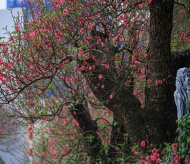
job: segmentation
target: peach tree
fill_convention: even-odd
[[[177,112],[173,96],[175,88],[175,80],[176,72],[180,67],[189,67],[189,35],[188,20],[189,5],[188,1],[168,0],[110,0],[106,1],[100,0],[52,0],[47,7],[41,0],[35,0],[30,9],[30,13],[24,13],[23,19],[15,19],[15,32],[7,32],[10,36],[9,41],[1,44],[1,56],[0,60],[1,68],[0,78],[1,84],[1,104],[9,104],[9,108],[13,109],[15,117],[20,117],[31,122],[35,122],[39,120],[50,123],[49,128],[51,138],[44,134],[46,141],[44,145],[42,159],[62,161],[64,157],[68,160],[76,158],[81,161],[88,156],[91,163],[101,162],[99,163],[126,162],[132,151],[137,154],[139,150],[147,155],[149,148],[155,147],[153,153],[156,157],[148,160],[157,163],[161,162],[159,158],[165,142],[174,142],[177,127],[176,123]],[[182,27],[178,25],[182,20],[186,20]],[[132,147],[141,143],[141,149]],[[139,161],[134,155],[133,160]],[[51,148],[47,149],[49,144]]]

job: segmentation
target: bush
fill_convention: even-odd
[[[177,138],[177,142],[179,143],[178,151],[182,158],[185,159],[190,158],[190,115],[188,114],[184,116],[179,120],[178,121],[178,132],[179,134]]]

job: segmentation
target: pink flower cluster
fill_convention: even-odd
[[[153,149],[152,150],[152,154],[150,156],[146,156],[146,160],[144,164],[152,164],[154,162],[156,164],[160,164],[162,160],[160,159],[160,155],[158,151],[159,150],[155,148]]]
[[[182,31],[179,35],[181,38],[183,42],[188,42],[189,40],[189,38],[187,38],[185,33],[183,32]]]
[[[147,0],[147,3],[149,6],[152,2],[152,0]]]
[[[179,164],[180,162],[181,157],[180,156],[178,153],[174,152],[173,155],[174,153],[174,158],[173,162],[170,163],[172,164]]]
[[[163,80],[155,80],[155,85],[161,85],[163,82]]]

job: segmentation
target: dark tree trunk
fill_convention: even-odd
[[[101,159],[101,161],[106,161],[106,155],[105,150],[103,146],[102,141],[97,132],[98,132],[98,127],[95,121],[93,121],[89,113],[85,108],[83,104],[77,104],[72,108],[74,109],[70,109],[70,111],[75,120],[79,123],[80,128],[82,132],[84,147],[85,150],[91,159],[91,163],[95,163]]]
[[[114,115],[113,117],[113,121],[111,135],[109,146],[109,149],[107,155],[108,159],[110,159],[110,163],[114,163],[113,162],[116,164],[121,162],[118,162],[112,160],[119,158],[117,157],[121,157],[120,154],[122,152],[127,154],[128,156],[131,152],[130,151],[131,143],[128,136],[125,136],[127,133],[123,125],[118,118]]]
[[[141,109],[141,105],[139,101],[133,94],[129,88],[123,83],[121,79],[115,77],[116,73],[111,68],[107,70],[103,67],[98,67],[100,66],[96,65],[96,69],[90,72],[86,72],[84,73],[86,77],[88,84],[99,101],[103,103],[106,107],[113,111],[114,115],[119,119],[125,128],[125,129],[128,133],[132,142],[134,143],[138,143],[143,140],[146,140],[148,137],[148,132],[146,128],[145,124],[140,111]],[[98,78],[98,77],[101,73],[104,77],[103,81]],[[114,97],[111,100],[110,96],[113,92]],[[101,87],[101,84],[104,84],[104,88]],[[95,64],[93,63],[88,61],[91,64]]]
[[[147,78],[154,80],[150,88],[146,88],[146,110],[145,114],[146,119],[145,120],[149,130],[150,138],[149,142],[157,145],[157,146],[167,141],[172,141],[175,136],[177,112],[173,97],[175,86],[175,79],[172,62],[171,49],[171,42],[172,24],[173,14],[174,0],[153,0],[150,6],[150,39],[148,53],[147,70]],[[157,80],[161,80],[162,84],[155,85]]]

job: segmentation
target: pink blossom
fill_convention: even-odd
[[[112,92],[109,97],[111,98],[109,99],[113,99],[114,95]]]
[[[0,134],[3,134],[3,130],[0,130]]]
[[[154,154],[158,152],[159,151],[155,148],[153,149],[152,150],[152,154]]]
[[[174,149],[178,147],[178,143],[173,143],[172,146],[173,150]]]
[[[175,163],[179,163],[179,162],[181,158],[175,151],[174,154],[174,161]]]
[[[76,68],[76,71],[81,71],[80,67],[78,65]]]
[[[147,3],[149,6],[152,2],[152,0],[147,0]]]
[[[106,64],[105,67],[107,69],[111,68],[110,67],[109,64]]]
[[[141,144],[142,147],[145,147],[146,146],[146,142],[144,141],[142,141]]]
[[[100,38],[97,40],[97,44],[100,44],[102,41]]]
[[[161,163],[162,160],[159,158],[156,160],[156,163]]]
[[[185,35],[184,31],[183,33],[182,31],[179,35],[179,36],[184,37]]]
[[[151,160],[151,157],[150,156],[146,156],[146,160],[149,161]]]
[[[28,129],[30,132],[33,128],[33,126],[31,125],[29,125]]]
[[[82,28],[78,31],[82,34],[84,34],[84,28]]]
[[[44,117],[43,121],[44,119],[44,121],[48,121],[48,117]]]
[[[60,153],[63,155],[67,154],[68,152],[69,151],[65,149]]]
[[[161,80],[156,80],[155,83],[155,85],[160,85],[164,82]]]
[[[89,70],[94,70],[95,69],[95,65],[91,65],[90,67],[89,65]]]
[[[70,14],[69,13],[67,8],[63,10],[63,14],[66,15]]]
[[[88,26],[88,30],[92,30],[94,28],[92,26]]]
[[[116,147],[115,150],[118,151],[119,151],[119,147]]]
[[[83,61],[83,65],[87,65],[87,64],[86,60],[84,63]]]
[[[152,161],[156,161],[157,158],[153,155],[152,154],[151,159]]]
[[[15,28],[17,33],[18,31],[19,33],[19,26],[17,24]]]
[[[100,81],[101,80],[103,79],[103,75],[101,74],[98,76]]]
[[[136,60],[134,54],[132,57],[132,63],[136,62],[134,61]]]
[[[145,164],[151,164],[151,162],[145,162]]]
[[[57,154],[53,154],[53,155],[55,159],[58,158]]]
[[[35,164],[39,164],[39,163],[38,159],[35,163]]]
[[[79,57],[84,54],[84,51],[83,50],[79,50],[78,54],[78,58]]]
[[[100,134],[97,130],[96,133],[97,135],[101,135]]]
[[[151,84],[152,80],[150,79],[149,79],[146,81],[148,85]]]
[[[129,85],[129,82],[127,81],[124,83],[127,85]]]
[[[180,12],[180,16],[181,15],[185,14],[185,10],[181,10]]]
[[[81,66],[81,69],[80,67],[81,71],[85,70],[85,66],[83,66],[85,65]]]
[[[64,5],[65,1],[66,0],[60,0],[61,4]]]
[[[12,63],[8,62],[8,68],[12,68]]]
[[[142,4],[138,4],[138,6],[141,10],[143,7],[143,5]]]

